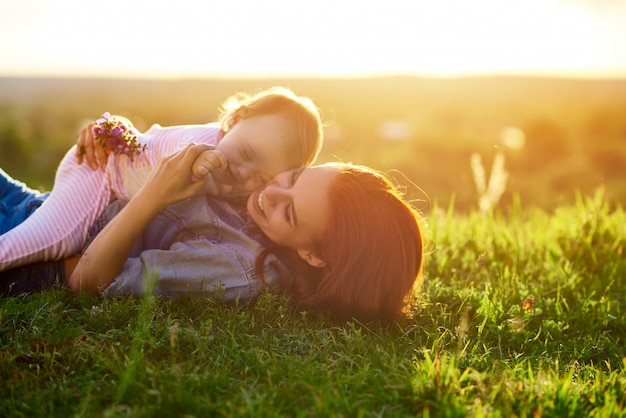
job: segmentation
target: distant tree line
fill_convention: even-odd
[[[435,204],[446,209],[452,201],[456,211],[465,211],[477,208],[478,197],[470,166],[471,154],[479,153],[488,175],[495,154],[504,153],[508,180],[500,205],[505,210],[517,198],[525,206],[537,206],[548,209],[575,199],[576,192],[590,194],[600,187],[605,188],[607,198],[617,205],[626,203],[626,86],[626,80],[571,80],[511,77],[444,79],[392,77],[365,79],[342,79],[178,80],[0,79],[0,167],[15,177],[42,189],[51,189],[56,165],[76,139],[80,126],[107,111],[127,116],[142,130],[154,123],[168,125],[209,122],[216,119],[220,103],[235,91],[254,91],[274,85],[283,85],[312,98],[321,109],[326,128],[326,141],[319,161],[341,160],[368,165],[391,173],[398,182],[407,185],[406,192],[426,209]],[[523,147],[514,149],[502,141],[502,132],[512,127],[523,134]]]

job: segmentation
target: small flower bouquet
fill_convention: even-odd
[[[105,112],[100,119],[96,121],[93,131],[101,147],[109,150],[116,154],[124,154],[128,156],[132,159],[137,156],[145,149],[146,145],[138,143],[136,136],[131,132],[130,127],[125,124],[124,121],[111,115],[109,112]]]

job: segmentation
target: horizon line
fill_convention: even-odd
[[[626,80],[626,75],[610,74],[595,75],[546,73],[528,72],[524,73],[506,72],[494,72],[458,74],[450,75],[422,74],[413,72],[385,72],[366,74],[311,74],[295,73],[229,74],[221,73],[198,75],[172,75],[116,74],[76,74],[42,73],[25,74],[21,73],[0,73],[0,79],[69,79],[102,80],[165,81],[223,80],[268,80],[280,78],[287,78],[297,80],[324,80],[361,79],[404,78],[439,79],[444,80],[488,78],[524,78],[547,79],[576,80]]]

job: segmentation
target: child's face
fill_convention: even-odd
[[[213,174],[214,179],[223,185],[231,186],[236,190],[250,192],[266,184],[278,173],[298,167],[298,163],[294,157],[293,144],[286,133],[284,116],[278,115],[262,115],[241,119],[231,127],[215,148],[224,154],[229,166],[225,169],[218,169]]]

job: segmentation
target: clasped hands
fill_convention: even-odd
[[[169,205],[202,193],[206,180],[206,175],[218,168],[226,167],[225,160],[220,152],[215,150],[210,144],[188,144],[184,148],[173,154],[161,158],[158,164],[151,172],[146,181],[139,191],[136,197],[143,196],[164,208]]]

